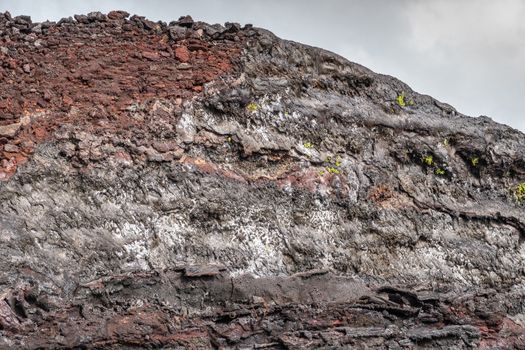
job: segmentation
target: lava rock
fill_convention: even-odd
[[[88,21],[91,22],[103,22],[107,21],[108,17],[100,12],[90,12],[92,13],[88,13],[87,18]]]
[[[128,12],[118,10],[120,11],[112,11],[108,13],[107,17],[112,20],[123,20],[129,17],[130,14]]]
[[[171,26],[168,28],[169,34],[171,39],[177,41],[186,38],[188,30],[185,28],[178,26]]]
[[[190,53],[188,49],[184,46],[180,46],[182,47],[177,47],[175,50],[175,57],[181,62],[185,63],[190,61]]]
[[[183,16],[179,18],[179,20],[175,23],[179,26],[189,28],[193,27],[194,21],[191,16],[187,15],[188,16]]]
[[[0,58],[0,155],[0,349],[93,348],[345,348],[508,349],[524,347],[525,279],[523,247],[525,224],[520,190],[524,182],[525,134],[486,118],[471,118],[389,76],[379,74],[325,50],[283,40],[265,30],[236,24],[210,25],[184,17],[168,26],[115,10],[106,16],[96,13],[44,25],[0,14],[0,29],[4,32]]]

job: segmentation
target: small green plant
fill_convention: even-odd
[[[516,204],[521,205],[525,200],[525,183],[522,183],[515,188],[514,193],[515,200]]]
[[[448,146],[449,145],[449,141],[448,138],[446,138],[443,140],[443,144],[444,146]]]
[[[416,103],[412,100],[411,99],[408,103],[409,106],[414,106],[415,104]]]
[[[400,93],[402,94],[398,95],[396,100],[397,102],[400,107],[404,107],[406,106],[405,97],[405,93],[403,92]]]
[[[340,170],[334,167],[326,167],[326,170],[331,174],[340,174]]]
[[[326,173],[327,172],[330,174],[341,174],[341,170],[337,168],[340,168],[342,164],[342,160],[340,156],[337,156],[335,159],[331,156],[327,156],[325,159],[325,163],[329,163],[325,166]]]
[[[446,173],[446,171],[445,170],[441,168],[438,168],[435,170],[435,174],[438,175],[445,175]]]
[[[477,167],[479,163],[479,157],[474,156],[474,158],[473,156],[470,160],[471,164],[473,167]]]
[[[325,172],[324,170],[320,170],[319,173],[320,176],[324,176]]]
[[[252,102],[247,105],[247,109],[251,112],[253,112],[257,111],[258,107],[258,105],[256,103]]]
[[[313,144],[309,142],[305,142],[303,145],[306,149],[310,149],[313,148]]]
[[[432,166],[434,163],[433,156],[431,155],[425,155],[427,156],[423,156],[422,159],[423,163],[427,165],[428,166]]]

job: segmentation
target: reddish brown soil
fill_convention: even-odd
[[[239,56],[239,42],[207,39],[202,31],[189,29],[185,37],[178,40],[172,40],[166,27],[140,18],[128,20],[115,15],[105,20],[86,23],[51,25],[45,34],[38,33],[7,35],[0,38],[0,44],[4,49],[0,54],[0,167],[0,180],[5,180],[14,174],[18,165],[25,162],[34,150],[36,144],[50,138],[55,129],[65,123],[81,124],[92,129],[102,124],[111,129],[122,130],[141,127],[140,123],[130,118],[128,110],[132,104],[157,99],[168,99],[179,104],[203,91],[203,85],[230,71],[234,59]]]

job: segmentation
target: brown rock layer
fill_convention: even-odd
[[[230,71],[234,60],[238,60],[242,38],[236,42],[222,38],[214,41],[197,25],[195,29],[185,28],[179,36],[170,35],[170,29],[164,23],[154,23],[141,17],[134,16],[127,20],[121,12],[107,15],[79,16],[75,22],[67,20],[59,22],[34,25],[29,21],[10,20],[8,15],[0,15],[0,24],[8,34],[0,37],[0,76],[2,83],[0,87],[0,180],[7,180],[33,151],[36,144],[45,140],[60,126],[68,123],[80,125],[87,129],[110,128],[117,132],[136,132],[145,124],[133,116],[133,108],[137,105],[160,99],[170,99],[180,104],[203,91],[203,85]]]

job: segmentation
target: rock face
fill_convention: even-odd
[[[469,349],[525,349],[524,262],[525,219],[519,187],[525,180],[525,135],[484,117],[470,118],[428,96],[418,94],[394,78],[378,74],[324,50],[279,39],[266,30],[236,24],[210,25],[185,17],[168,24],[116,11],[107,14],[93,13],[50,23],[32,23],[29,17],[0,16],[0,349],[264,348]]]

